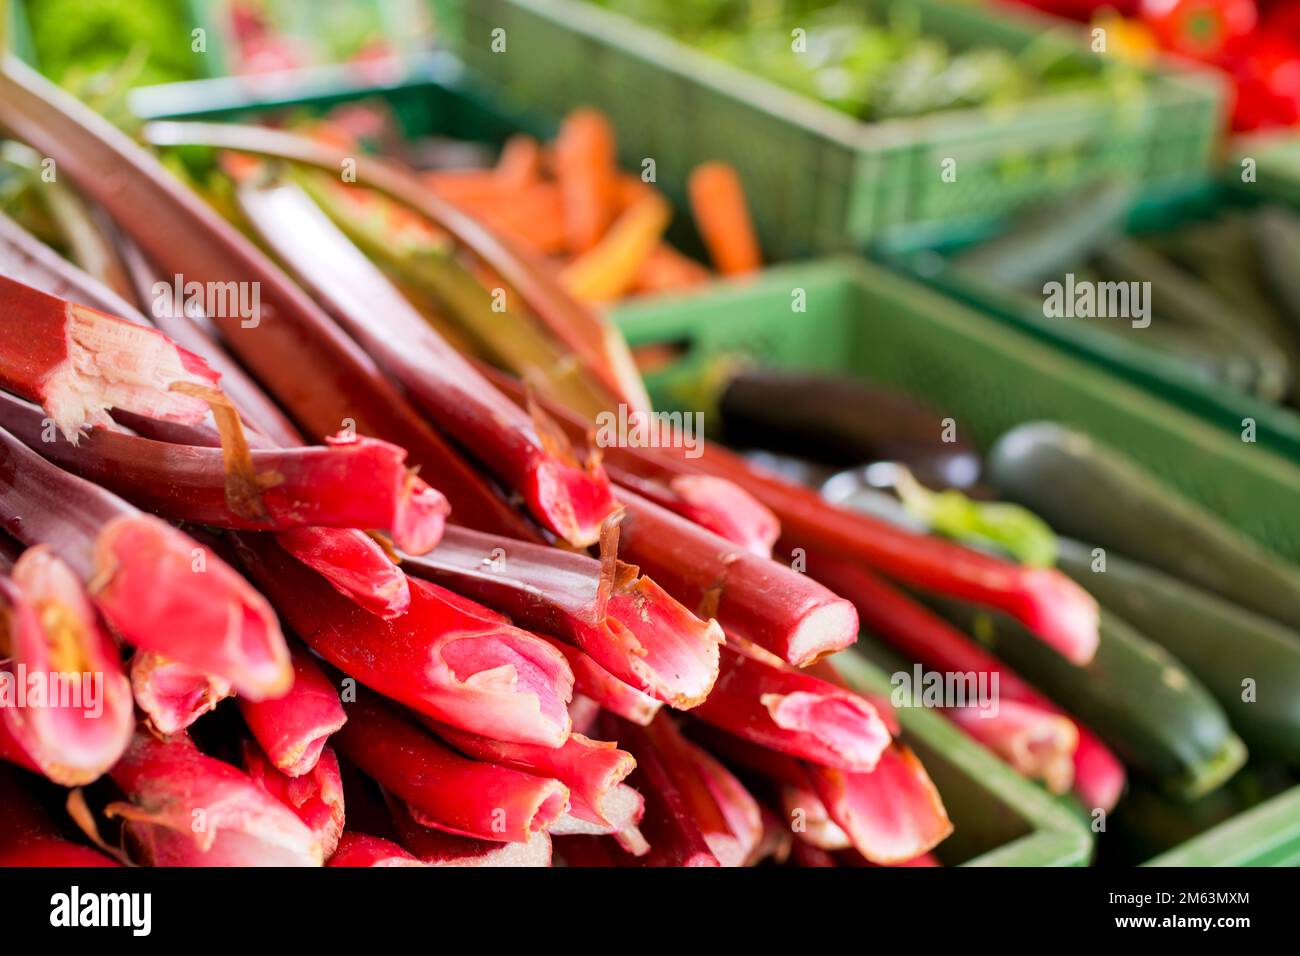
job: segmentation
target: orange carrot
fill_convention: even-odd
[[[541,177],[541,148],[536,139],[523,134],[518,134],[511,137],[505,144],[494,171],[496,176],[506,185],[513,188],[525,188],[537,182]]]
[[[671,207],[659,194],[651,192],[619,217],[599,244],[568,264],[561,273],[561,281],[578,299],[595,303],[612,301],[624,295],[635,281],[642,267],[659,242],[671,216]]]
[[[716,269],[724,275],[740,274],[760,268],[761,258],[758,243],[747,208],[743,187],[734,168],[723,162],[707,162],[696,167],[688,178],[688,197],[693,216]]]
[[[631,290],[639,294],[655,294],[686,289],[707,282],[710,278],[710,272],[701,264],[679,252],[667,243],[661,242],[654,249],[642,265]]]
[[[595,109],[585,108],[572,112],[562,123],[554,148],[554,166],[563,199],[569,251],[583,254],[600,241],[614,216],[617,202],[617,176],[614,135],[607,119]]]

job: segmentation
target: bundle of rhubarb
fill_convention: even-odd
[[[901,583],[1006,611],[1075,663],[1097,648],[1097,605],[1071,581],[831,506],[713,446],[701,457],[621,439],[597,449],[588,432],[601,411],[651,412],[623,339],[527,250],[469,215],[407,169],[277,130],[165,123],[143,130],[152,147],[210,147],[233,174],[229,192],[201,197],[139,144],[11,59],[0,73],[0,130],[56,164],[60,186],[76,193],[100,256],[69,262],[9,220],[0,221],[0,537],[3,670],[0,757],[22,769],[3,772],[0,861],[21,865],[86,860],[164,865],[741,865],[771,858],[887,865],[924,861],[952,829],[939,796],[885,703],[849,689],[827,658],[858,638],[854,604],[770,554],[777,537]],[[330,186],[391,205],[445,238],[434,309],[422,309],[330,215],[322,177]],[[439,329],[438,314],[456,307],[490,310],[509,356],[492,367],[465,356]]]

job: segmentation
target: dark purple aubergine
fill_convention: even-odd
[[[892,461],[906,465],[923,484],[931,488],[967,488],[979,480],[980,460],[975,448],[962,434],[960,428],[935,409],[898,390],[850,378],[767,369],[752,369],[735,374],[724,387],[718,404],[723,440],[732,447],[760,449],[796,456],[839,469],[879,461]]]

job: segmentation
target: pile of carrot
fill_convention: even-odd
[[[495,166],[489,169],[439,170],[426,173],[425,180],[440,196],[460,206],[523,249],[553,262],[566,289],[589,303],[609,303],[628,296],[680,291],[707,282],[713,274],[738,275],[760,268],[761,255],[739,175],[728,163],[708,162],[693,169],[688,181],[689,208],[713,269],[674,249],[663,237],[672,217],[672,206],[646,175],[619,169],[615,136],[608,119],[593,108],[580,108],[564,119],[554,143],[544,144],[527,135],[515,135],[506,144]]]

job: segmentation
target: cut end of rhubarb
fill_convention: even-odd
[[[1053,794],[1063,794],[1070,790],[1074,780],[1074,757],[1079,739],[1077,727],[1069,718],[1032,704],[1002,699],[995,710],[971,706],[951,709],[947,713],[974,738],[987,746],[1026,778],[1042,781]]]
[[[334,589],[377,617],[388,620],[402,616],[409,608],[411,599],[407,577],[388,555],[381,545],[362,531],[351,529],[309,527],[285,530],[276,533],[276,540],[285,550],[326,579]]]
[[[854,769],[865,773],[872,770],[891,741],[889,732],[879,715],[868,702],[846,692],[825,694],[798,691],[788,694],[764,694],[760,700],[777,726],[787,731],[808,734]]]
[[[691,709],[704,701],[716,681],[719,671],[719,649],[725,638],[716,621],[699,619],[649,578],[639,577],[616,586],[606,605],[607,625],[626,643],[637,648],[640,655],[629,660],[642,689],[679,710]]]
[[[787,651],[787,661],[795,667],[806,667],[826,656],[849,647],[858,639],[859,623],[857,610],[850,601],[838,599],[816,606],[802,617],[789,640]]]
[[[293,677],[289,653],[275,614],[264,598],[243,578],[203,546],[158,519],[141,514],[118,517],[102,529],[95,543],[92,591],[96,605],[122,637],[139,648],[156,651],[197,670],[229,680],[239,694],[257,700],[280,696],[289,690]]]
[[[815,789],[831,817],[849,836],[857,850],[871,862],[881,865],[899,865],[931,850],[952,832],[953,827],[937,791],[921,763],[908,748],[895,744],[883,754],[875,770],[867,774],[850,773],[819,767],[808,767]]]
[[[155,730],[163,735],[169,736],[186,729],[201,716],[209,712],[221,701],[233,695],[233,688],[227,680],[206,674],[152,651],[142,650],[131,661],[131,684],[135,699]]]
[[[69,304],[66,308],[67,360],[47,377],[43,385],[42,404],[68,440],[75,443],[83,426],[110,423],[107,411],[116,408],[152,418],[194,425],[204,420],[209,408],[203,399],[172,389],[179,383],[211,387],[220,377],[199,357],[178,346],[160,332],[79,305]]]
[[[588,547],[599,542],[602,523],[618,509],[608,479],[601,467],[579,465],[554,456],[546,456],[537,461],[522,490],[530,511],[553,532],[573,547]]]
[[[442,493],[411,473],[406,492],[401,496],[391,532],[396,546],[401,550],[413,555],[422,555],[432,550],[442,538],[447,518],[450,512],[450,504]]]
[[[440,654],[455,677],[474,696],[482,698],[484,707],[473,708],[456,726],[502,740],[556,747],[563,745],[572,728],[567,705],[572,696],[574,677],[567,660],[551,645],[532,635],[509,626],[496,624],[490,633],[459,636],[442,644]]]
[[[25,550],[11,569],[12,580],[0,579],[0,669],[22,668],[28,682],[36,675],[48,675],[51,696],[36,703],[29,699],[24,705],[0,706],[3,727],[33,767],[63,786],[81,786],[99,777],[122,755],[131,740],[134,718],[130,687],[122,668],[116,647],[104,632],[80,582],[72,570],[43,545]],[[11,672],[4,679],[15,680]]]
[[[1097,603],[1084,589],[1055,569],[1025,569],[1023,573],[1026,598],[1028,602],[1024,623],[1045,642],[1073,664],[1083,666],[1091,661],[1099,644],[1099,612]]]

